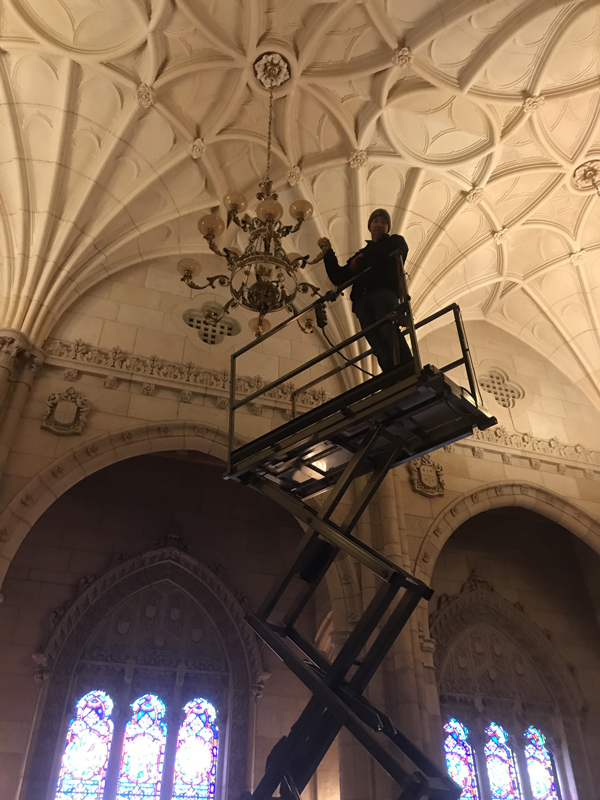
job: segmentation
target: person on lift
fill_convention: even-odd
[[[329,240],[325,238],[319,239],[318,244],[324,252],[323,258],[328,277],[336,287],[358,275],[351,289],[352,309],[363,329],[377,322],[397,307],[399,300],[399,287],[396,260],[392,253],[399,250],[405,261],[408,251],[408,246],[403,236],[389,233],[391,222],[390,214],[384,209],[376,209],[370,215],[368,225],[371,238],[361,250],[351,257],[345,266],[340,266]],[[383,372],[412,361],[412,354],[404,336],[395,336],[394,324],[382,324],[365,335]],[[398,340],[399,351],[397,363],[394,358],[394,340]],[[371,267],[365,275],[360,274]]]

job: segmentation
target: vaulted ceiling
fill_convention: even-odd
[[[387,206],[411,247],[408,266],[417,317],[457,299],[468,318],[485,319],[514,333],[554,360],[598,404],[600,396],[600,197],[576,187],[571,174],[585,159],[600,158],[600,8],[598,0],[334,0],[5,0],[0,9],[0,325],[22,330],[40,345],[65,310],[92,285],[112,273],[149,258],[207,251],[195,225],[202,212],[219,205],[227,187],[251,194],[264,172],[268,96],[253,76],[253,64],[260,52],[275,51],[287,56],[293,77],[275,96],[275,182],[285,202],[302,195],[314,203],[316,215],[290,249],[315,253],[317,235],[329,235],[340,254],[351,254],[365,238],[368,213],[376,206]],[[316,267],[310,279],[323,281],[322,267]]]

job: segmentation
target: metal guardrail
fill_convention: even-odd
[[[236,380],[238,359],[266,340],[309,313],[319,305],[332,302],[360,276],[364,276],[367,270],[321,297],[294,315],[232,354],[230,370],[229,424],[228,441],[229,467],[235,438],[235,414],[238,410],[325,360],[331,358],[359,340],[364,339],[369,332],[385,324],[393,324],[398,336],[409,336],[416,376],[420,375],[422,366],[416,331],[448,314],[452,314],[456,328],[462,356],[446,365],[437,367],[443,374],[464,365],[473,405],[477,407],[482,405],[480,393],[478,388],[460,308],[456,303],[451,304],[415,324],[413,317],[402,256],[396,252],[400,293],[398,307],[380,320],[320,354],[307,362],[239,400],[236,400]],[[293,417],[296,416],[298,394],[348,368],[355,368],[359,362],[372,353],[370,348],[351,358],[344,357],[344,363],[294,389],[291,395]],[[402,316],[403,330],[399,328],[399,317]]]

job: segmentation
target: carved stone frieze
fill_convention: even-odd
[[[91,407],[90,401],[73,387],[69,387],[65,392],[51,394],[47,400],[47,409],[41,427],[61,436],[80,435],[84,427],[87,415]]]
[[[130,378],[138,379],[144,383],[157,385],[161,379],[169,384],[185,384],[217,391],[229,392],[229,372],[225,370],[210,370],[190,362],[185,363],[169,362],[156,356],[144,357],[130,354],[117,347],[110,349],[104,349],[89,345],[82,340],[72,342],[50,338],[45,345],[45,351],[51,362],[64,366],[64,361],[72,361],[87,366],[90,373],[95,366],[99,372],[105,369],[128,373]],[[296,394],[296,404],[306,407],[315,407],[327,401],[329,397],[323,389],[310,389]],[[236,392],[241,395],[253,393],[264,385],[265,381],[259,376],[248,377],[242,376],[236,378]],[[295,386],[291,384],[283,384],[265,393],[264,398],[280,402],[291,403],[291,396]],[[142,379],[153,377],[153,382]],[[106,379],[112,378],[116,379],[114,375],[109,375]]]
[[[587,449],[582,444],[571,445],[560,442],[557,438],[542,439],[527,433],[512,432],[500,425],[484,430],[475,430],[471,438],[479,441],[543,455],[557,457],[573,461],[585,462],[600,465],[600,452]]]
[[[427,497],[440,496],[444,496],[445,490],[445,484],[443,476],[443,467],[437,462],[433,460],[431,456],[427,454],[411,461],[408,466],[411,476],[411,482],[414,491]]]

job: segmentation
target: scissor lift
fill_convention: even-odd
[[[278,790],[284,800],[298,798],[342,727],[346,727],[400,786],[399,800],[457,800],[462,790],[362,694],[419,602],[431,598],[433,590],[352,535],[357,522],[390,469],[496,423],[481,407],[459,307],[453,305],[414,325],[402,265],[398,258],[400,284],[406,299],[397,312],[370,327],[403,320],[403,335],[409,336],[415,362],[376,376],[234,450],[235,412],[323,361],[333,358],[365,336],[365,330],[239,401],[235,395],[237,359],[290,323],[290,319],[231,356],[228,477],[252,486],[274,499],[308,527],[287,569],[255,613],[246,615],[248,624],[312,692],[312,698],[289,733],[276,745],[267,760],[265,774],[251,795],[254,800],[270,800]],[[380,578],[379,588],[337,656],[331,662],[296,627],[297,620],[340,552],[350,555]],[[446,314],[453,315],[463,356],[445,367],[421,366],[416,330]],[[369,476],[341,522],[331,519],[354,481],[359,476]],[[320,376],[319,381],[354,366],[371,352],[367,350]],[[463,366],[470,388],[462,388],[445,374]],[[294,390],[295,395],[317,382],[313,380]],[[322,303],[321,299],[303,311],[304,315]],[[321,505],[313,499],[328,491]],[[295,589],[294,600],[289,604],[289,594]],[[340,292],[325,296],[332,301]]]

